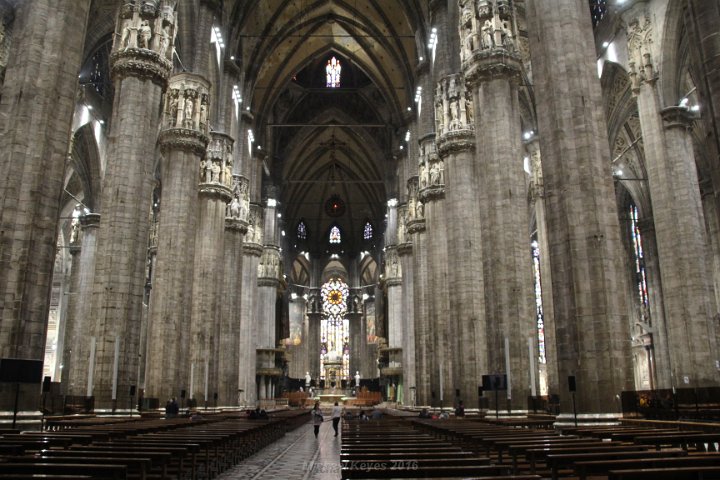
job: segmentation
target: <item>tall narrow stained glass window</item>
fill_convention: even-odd
[[[363,232],[363,239],[366,240],[371,240],[373,237],[373,229],[372,224],[368,221],[366,221]]]
[[[301,241],[307,240],[307,229],[305,224],[303,220],[300,220],[300,221],[297,226],[297,239]]]
[[[545,365],[546,359],[544,325],[544,318],[542,298],[541,270],[540,267],[540,250],[537,240],[533,240],[531,244],[533,267],[536,313],[536,323],[538,343],[538,353],[539,351],[538,362]]]
[[[333,225],[330,230],[329,237],[329,243],[334,244],[340,244],[341,242],[341,232],[338,226],[337,225]]]
[[[331,88],[336,88],[340,87],[341,66],[340,61],[333,56],[328,62],[326,66],[326,87]]]
[[[638,209],[634,204],[630,204],[629,210],[631,234],[635,264],[635,280],[637,292],[637,299],[639,303],[640,315],[640,320],[642,323],[651,324],[649,314],[649,299],[647,287],[647,279],[645,267],[645,261],[642,236],[638,224]]]
[[[330,383],[326,385],[327,389],[334,381],[338,387],[342,379],[349,379],[349,322],[346,317],[349,294],[348,285],[338,278],[328,280],[321,288],[322,306],[320,360],[320,378]]]

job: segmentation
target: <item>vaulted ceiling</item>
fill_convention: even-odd
[[[321,254],[328,250],[328,230],[335,223],[341,227],[343,235],[342,252],[359,252],[369,247],[362,241],[364,225],[368,219],[379,233],[382,229],[387,199],[393,195],[395,162],[393,155],[405,133],[405,114],[414,97],[415,73],[425,40],[426,2],[415,0],[254,0],[232,2],[225,0],[230,51],[234,51],[243,72],[245,89],[244,98],[254,115],[256,143],[270,154],[266,162],[269,182],[279,186],[285,229],[293,235],[299,220],[303,220],[309,232],[309,242],[297,248]],[[325,65],[333,55],[342,65],[340,88],[325,88]],[[345,204],[344,213],[336,217],[329,215],[325,205],[332,196],[338,196]]]

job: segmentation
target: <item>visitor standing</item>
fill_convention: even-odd
[[[337,437],[338,435],[338,425],[341,419],[342,411],[341,406],[340,408],[337,401],[336,401],[332,410],[332,416],[333,428],[335,433],[334,436]]]
[[[314,434],[317,439],[320,427],[324,419],[321,411],[319,406],[319,402],[316,402],[311,412],[313,422],[314,430]]]

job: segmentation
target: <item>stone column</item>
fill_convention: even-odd
[[[67,293],[67,312],[65,317],[62,342],[58,341],[58,349],[61,353],[57,361],[63,367],[60,371],[60,378],[63,393],[67,395],[69,380],[69,371],[73,366],[73,352],[78,350],[78,340],[79,334],[78,327],[79,319],[76,314],[79,304],[78,292],[79,288],[81,253],[81,245],[82,237],[79,218],[73,218],[71,226],[71,232],[69,246],[69,252],[71,256],[70,278]]]
[[[209,82],[199,75],[183,73],[172,76],[164,103],[163,128],[160,134],[162,190],[161,212],[157,229],[158,241],[148,329],[148,344],[152,346],[147,351],[145,378],[145,397],[158,398],[162,404],[166,399],[177,396],[180,390],[184,388],[185,367],[188,352],[182,343],[188,338],[193,294],[193,268],[198,202],[197,187],[200,165],[208,143],[208,125],[207,121]]]
[[[541,362],[538,349],[536,361],[539,382],[545,382],[548,393],[558,394],[561,388],[557,370],[555,331],[555,321],[553,305],[552,284],[552,275],[549,258],[549,245],[547,219],[545,204],[545,195],[542,174],[542,164],[539,137],[535,135],[525,144],[531,167],[530,192],[530,199],[531,207],[535,213],[537,242],[538,242],[541,296],[542,304],[542,313],[544,328],[545,352],[545,363]],[[538,345],[537,323],[531,335],[535,340],[535,344]],[[537,309],[535,313],[537,322]],[[537,394],[541,394],[539,388]]]
[[[2,86],[0,109],[0,165],[5,173],[0,189],[0,335],[0,357],[42,360],[44,356],[52,274],[56,252],[57,224],[64,182],[64,177],[77,84],[77,73],[81,64],[90,0],[40,0],[32,2],[19,2],[15,12],[13,45]],[[20,409],[36,409],[39,402],[39,387],[29,384],[21,387]],[[3,385],[0,389],[0,410],[12,410],[15,388]]]
[[[452,338],[452,349],[456,375],[453,387],[460,390],[460,397],[473,406],[481,376],[488,373],[488,347],[486,339],[485,305],[482,294],[484,290],[480,217],[467,212],[478,212],[479,185],[475,162],[475,136],[473,120],[473,106],[471,95],[466,91],[462,74],[453,74],[440,79],[435,90],[436,129],[439,155],[445,166],[446,201],[448,224],[448,247],[450,300],[449,321],[456,333]]]
[[[654,349],[659,368],[669,367],[671,374],[670,384],[659,382],[658,387],[704,387],[716,384],[718,352],[715,324],[714,288],[707,255],[707,243],[704,216],[690,129],[694,118],[686,107],[663,107],[657,84],[658,72],[655,66],[652,47],[653,25],[649,13],[641,5],[625,14],[629,17],[628,26],[629,73],[633,92],[637,97],[638,108],[645,152],[648,183],[653,203],[653,216],[663,291],[665,325],[653,325],[658,328],[654,335],[660,345],[667,344],[667,349]]]
[[[403,334],[402,287],[402,272],[395,245],[386,248],[385,259],[385,282],[387,287],[388,309],[388,346],[392,348],[401,348],[405,345]]]
[[[280,285],[281,265],[281,259],[276,236],[276,201],[273,188],[268,188],[269,197],[265,208],[264,223],[264,247],[258,268],[256,317],[256,337],[258,350],[257,362],[261,385],[265,385],[262,398],[270,398],[273,384],[279,373],[275,367],[275,354],[270,350],[275,348],[276,306],[276,302]]]
[[[348,388],[355,386],[354,377],[356,371],[360,371],[362,377],[361,358],[363,354],[362,337],[365,333],[362,329],[362,313],[358,310],[359,306],[352,304],[353,310],[346,314],[349,324],[349,344],[350,352],[349,369]]]
[[[218,405],[238,405],[239,397],[238,393],[242,371],[246,367],[240,363],[241,319],[241,310],[240,293],[242,289],[243,241],[248,229],[248,215],[249,209],[248,182],[246,178],[238,175],[234,175],[233,199],[228,207],[225,220],[224,263],[224,281],[221,289],[223,301],[221,306],[220,343],[220,355],[218,361]]]
[[[528,245],[529,241],[526,185],[523,167],[523,152],[518,93],[518,86],[522,70],[522,61],[516,49],[516,35],[512,12],[507,2],[494,1],[477,8],[478,40],[466,44],[463,68],[466,82],[473,95],[476,145],[475,173],[478,183],[484,286],[486,315],[487,373],[504,373],[508,375],[507,408],[525,408],[530,382],[527,340],[533,331],[534,317],[531,261]],[[508,372],[507,357],[510,361]]]
[[[113,131],[109,138],[102,204],[103,221],[100,225],[92,313],[95,324],[96,345],[94,394],[96,409],[128,405],[129,387],[137,382],[140,330],[145,281],[145,266],[149,225],[147,214],[154,184],[154,151],[163,93],[172,67],[172,55],[175,24],[175,15],[170,1],[163,1],[161,6],[126,4],[121,8],[115,31],[115,40],[110,60],[116,95],[111,123]]]
[[[256,305],[258,265],[263,251],[263,221],[262,206],[255,204],[251,204],[249,214],[248,229],[243,246],[242,285],[247,287],[241,290],[240,347],[240,372],[238,388],[244,390],[240,395],[243,405],[254,405],[257,399],[256,376],[256,350],[258,343],[256,328]]]
[[[89,352],[88,339],[86,333],[92,327],[90,316],[90,302],[82,300],[91,298],[95,273],[95,262],[97,243],[97,234],[100,221],[100,214],[89,213],[79,217],[82,232],[81,236],[80,257],[76,275],[77,285],[73,286],[74,300],[68,308],[68,326],[66,333],[63,375],[62,380],[65,395],[85,396],[87,391]]]
[[[431,390],[435,395],[435,406],[445,406],[452,405],[454,394],[454,363],[452,359],[452,341],[454,330],[448,315],[449,308],[448,259],[447,243],[448,239],[444,182],[444,163],[437,155],[433,134],[420,139],[419,174],[419,197],[424,207],[424,215],[427,232],[427,246],[425,250],[427,257],[427,274],[428,340],[427,349],[428,369],[431,385]]]
[[[418,196],[419,177],[415,176],[409,179],[407,185],[408,194],[407,215],[405,221],[408,240],[412,242],[412,256],[413,288],[412,295],[415,300],[413,313],[414,323],[415,345],[416,405],[431,405],[430,358],[430,346],[432,341],[429,329],[429,304],[431,300],[427,297],[428,283],[424,210],[424,205]]]
[[[415,333],[415,323],[414,278],[411,236],[407,232],[408,210],[408,203],[404,203],[398,210],[398,218],[397,252],[403,282],[402,297],[402,329],[404,338],[402,355],[403,371],[403,396],[405,405],[411,405],[416,398],[417,380],[416,348],[417,340]]]
[[[218,369],[221,302],[227,300],[221,297],[223,282],[222,274],[224,270],[223,263],[225,224],[227,205],[232,198],[232,163],[233,139],[227,135],[219,132],[211,132],[205,159],[200,165],[200,182],[198,186],[198,223],[196,232],[195,249],[190,346],[190,370],[193,374],[191,397],[196,399],[199,405],[209,403],[218,387]]]
[[[666,325],[658,325],[654,337],[661,344],[666,343],[668,350],[655,348],[655,357],[659,366],[666,361],[671,373],[670,384],[664,379],[657,385],[661,388],[709,386],[716,383],[717,371],[715,364],[717,353],[712,305],[710,301],[713,287],[705,256],[698,253],[706,251],[707,241],[692,141],[688,132],[693,117],[686,107],[662,107],[656,83],[657,77],[648,40],[652,35],[652,24],[648,14],[641,11],[639,16],[631,21],[628,28],[628,42],[630,53],[630,77],[637,100],[647,164],[648,183],[653,201],[653,215],[662,282]]]
[[[311,310],[308,314],[308,323],[309,321],[307,349],[308,347],[308,362],[310,375],[317,382],[320,377],[320,326],[322,314],[320,312],[317,300],[313,300],[309,305]],[[312,310],[314,305],[316,310]]]
[[[608,161],[610,155],[597,71],[591,20],[586,5],[574,0],[559,0],[552,10],[537,0],[527,2],[527,16],[538,116],[549,245],[547,253],[551,266],[558,369],[562,412],[572,411],[570,395],[565,386],[569,374],[577,377],[577,411],[592,413],[617,411],[620,407],[616,397],[621,391],[632,389],[633,381],[628,330],[628,294],[617,210]]]

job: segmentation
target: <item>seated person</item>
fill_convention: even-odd
[[[358,419],[362,421],[370,420],[369,419],[369,418],[363,410],[361,410],[358,415]]]
[[[441,410],[440,415],[439,413],[438,419],[442,420],[446,420],[449,419],[449,415],[447,411]]]
[[[427,408],[423,408],[420,413],[419,416],[419,418],[432,418],[431,414],[428,412]]]
[[[465,416],[465,412],[464,405],[462,401],[461,400],[458,404],[457,408],[455,410],[455,416],[458,417],[463,417]]]
[[[376,408],[372,413],[372,419],[375,420],[379,420],[382,418],[383,414],[380,410]]]
[[[346,410],[344,414],[344,419],[347,420],[352,420],[354,417],[352,413],[348,410]]]

